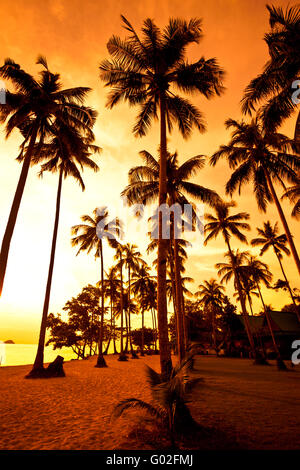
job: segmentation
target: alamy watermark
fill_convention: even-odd
[[[0,341],[0,366],[5,364],[6,358],[6,352],[5,350],[6,346],[4,342],[2,341]]]
[[[295,365],[299,365],[300,363],[300,340],[294,340],[292,344],[291,348],[296,350],[292,353],[291,359],[291,362]]]
[[[6,90],[4,82],[0,80],[0,104],[6,104]]]
[[[179,239],[188,237],[192,243],[196,242],[202,246],[204,239],[204,204],[187,204],[181,205],[177,203],[170,206],[167,204],[146,206],[142,204],[137,204],[129,205],[126,197],[122,197],[118,205],[107,207],[98,207],[97,214],[100,218],[96,229],[98,238],[118,238],[123,239],[124,235],[119,236],[116,219],[122,220],[122,232],[127,239],[131,233],[138,234],[144,237],[148,234],[153,241],[159,239],[159,219],[161,219],[161,237],[164,239]],[[109,214],[110,223],[105,216]]]
[[[292,89],[293,89],[297,90],[293,92],[292,97],[292,102],[297,105],[300,103],[300,80],[295,80],[292,84]]]

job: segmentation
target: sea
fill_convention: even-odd
[[[37,350],[37,344],[8,344],[0,343],[0,367],[10,366],[25,365],[30,365],[34,363],[35,358]],[[47,363],[51,362],[55,359],[57,355],[63,356],[65,361],[68,361],[72,359],[76,359],[77,355],[73,352],[71,348],[65,348],[53,350],[51,346],[47,346],[44,350],[44,362]]]

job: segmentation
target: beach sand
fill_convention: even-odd
[[[115,355],[106,358],[109,367],[105,369],[94,368],[96,358],[85,361],[71,361],[64,364],[66,378],[35,380],[25,380],[24,376],[30,371],[31,366],[0,367],[0,449],[147,449],[162,448],[168,444],[162,430],[153,431],[152,421],[139,411],[132,411],[111,423],[110,418],[114,405],[123,399],[130,397],[140,398],[147,401],[151,399],[144,372],[145,363],[159,371],[159,356],[148,356],[126,362],[118,362]],[[203,384],[197,385],[190,408],[195,419],[206,428],[215,430],[208,436],[199,436],[182,444],[182,448],[203,448],[296,449],[300,449],[300,368],[288,373],[278,372],[273,364],[269,367],[255,366],[248,360],[207,357],[198,356],[196,360],[196,371],[192,373],[204,379]],[[162,444],[157,442],[162,437]]]

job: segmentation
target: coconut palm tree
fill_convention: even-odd
[[[85,138],[77,131],[69,126],[65,126],[61,125],[53,131],[53,136],[49,143],[34,146],[34,153],[32,157],[32,162],[37,163],[43,160],[48,160],[42,165],[40,175],[42,176],[45,171],[57,172],[59,175],[56,202],[56,209],[51,251],[48,275],[42,317],[38,346],[37,352],[33,368],[27,377],[31,378],[44,376],[45,371],[43,365],[45,339],[50,298],[53,273],[60,212],[62,187],[63,179],[72,176],[80,185],[82,190],[86,189],[78,167],[79,165],[81,169],[85,166],[98,172],[98,165],[89,157],[94,153],[98,153],[101,149],[97,146],[92,144],[89,139]]]
[[[95,208],[93,212],[93,216],[85,215],[81,216],[82,224],[76,225],[72,227],[72,233],[73,237],[71,241],[72,246],[79,246],[77,256],[80,252],[85,251],[89,254],[93,249],[94,251],[95,260],[100,257],[101,269],[101,275],[100,279],[101,285],[101,318],[99,336],[99,348],[97,362],[95,368],[108,367],[103,356],[103,339],[104,309],[105,308],[104,301],[104,271],[103,248],[103,241],[105,238],[113,249],[118,245],[117,239],[121,234],[121,221],[117,218],[109,221],[109,214],[106,207]]]
[[[108,272],[105,272],[106,279],[104,279],[104,283],[105,295],[109,297],[110,301],[110,311],[111,315],[110,324],[110,334],[106,348],[104,352],[105,356],[108,353],[111,340],[112,338],[113,340],[114,354],[117,354],[116,343],[115,317],[115,306],[117,302],[120,298],[120,290],[121,286],[120,281],[117,276],[117,271],[114,266],[110,267]]]
[[[259,236],[251,240],[251,246],[262,246],[260,253],[261,257],[269,248],[272,248],[277,258],[283,275],[292,300],[295,306],[296,304],[295,299],[287,277],[283,267],[282,260],[282,252],[289,256],[290,252],[286,246],[287,242],[287,238],[285,234],[279,235],[278,223],[276,222],[273,227],[270,221],[266,221],[262,229],[257,227],[257,231]]]
[[[144,356],[144,312],[151,308],[151,304],[149,302],[150,298],[147,292],[152,290],[150,284],[155,278],[150,275],[150,267],[144,262],[140,267],[140,268],[135,271],[132,276],[132,286],[131,286],[133,294],[137,297],[141,309],[142,317],[142,340],[141,355]]]
[[[299,273],[300,275],[300,260],[294,243],[293,238],[275,189],[274,183],[277,182],[284,186],[284,181],[295,183],[298,179],[297,173],[300,169],[300,157],[292,153],[294,141],[283,135],[275,132],[269,132],[256,117],[250,123],[240,122],[230,119],[226,121],[226,128],[233,128],[232,138],[228,145],[222,146],[211,158],[211,164],[215,165],[221,157],[225,157],[234,171],[226,185],[226,193],[232,195],[236,190],[241,191],[242,186],[252,182],[254,191],[259,209],[265,212],[268,202],[274,202],[286,234],[289,245]]]
[[[21,148],[20,161],[22,161],[22,168],[12,204],[2,243],[0,254],[0,294],[1,296],[6,270],[10,246],[29,170],[35,150],[35,145],[38,141],[42,145],[49,134],[52,135],[53,126],[51,124],[56,120],[56,128],[70,126],[86,133],[87,137],[94,138],[90,133],[96,117],[95,111],[83,105],[84,100],[90,89],[86,87],[77,87],[63,90],[60,81],[60,75],[51,73],[44,57],[39,56],[37,61],[43,68],[40,74],[40,78],[36,79],[11,59],[6,59],[4,64],[0,69],[0,78],[7,80],[13,85],[14,91],[6,90],[6,104],[0,104],[0,122],[6,123],[6,137],[10,136],[14,129],[19,129],[24,139]]]
[[[251,114],[260,102],[263,101],[262,116],[265,124],[268,129],[273,130],[280,126],[284,119],[289,118],[297,108],[297,104],[292,100],[292,85],[295,80],[299,79],[300,69],[300,6],[299,4],[292,6],[287,6],[285,12],[281,6],[266,5],[269,12],[269,21],[271,29],[264,38],[269,50],[270,58],[265,65],[263,72],[250,82],[246,89],[242,104],[243,112]],[[295,138],[300,139],[300,113],[298,115]]]
[[[286,370],[286,367],[283,361],[278,347],[275,338],[272,326],[272,323],[270,315],[270,309],[266,305],[263,298],[260,286],[262,282],[266,287],[270,287],[270,283],[272,280],[272,275],[269,270],[267,265],[259,260],[253,255],[249,255],[247,258],[247,266],[245,270],[255,284],[257,288],[263,307],[268,326],[272,340],[273,346],[276,356],[278,369],[282,370]]]
[[[258,362],[258,357],[248,319],[248,314],[245,303],[245,297],[243,293],[243,288],[238,270],[239,257],[235,255],[231,247],[230,240],[232,236],[236,237],[240,242],[247,243],[247,239],[241,230],[250,230],[250,225],[245,221],[249,220],[250,216],[247,212],[240,212],[230,216],[230,209],[236,206],[235,201],[227,202],[222,201],[214,207],[215,215],[210,214],[206,214],[205,217],[208,222],[205,224],[204,231],[207,236],[204,242],[205,245],[213,239],[218,237],[218,235],[222,235],[227,246],[232,265],[235,285],[239,295],[239,299],[241,306],[247,334],[252,353]]]
[[[224,295],[225,288],[214,279],[210,279],[209,281],[204,281],[204,283],[198,286],[199,290],[194,294],[200,301],[204,308],[210,308],[212,315],[212,331],[213,347],[218,355],[218,350],[216,342],[216,315],[221,313],[222,311]]]
[[[287,188],[282,197],[283,198],[288,198],[294,205],[291,215],[296,218],[300,220],[300,179],[297,183],[292,186],[288,188]],[[299,135],[299,139],[300,141],[300,137]],[[300,122],[300,117],[299,120]]]
[[[152,399],[151,403],[135,398],[127,398],[116,405],[111,417],[118,418],[128,409],[132,409],[139,408],[147,412],[151,416],[158,421],[160,426],[166,429],[173,448],[176,447],[176,431],[185,432],[195,429],[196,423],[190,413],[188,406],[191,396],[191,392],[193,388],[201,379],[191,378],[190,371],[193,367],[193,359],[190,355],[183,362],[176,365],[165,382],[164,378],[147,365],[146,368],[147,380],[150,388]]]
[[[179,165],[177,151],[173,154],[167,153],[167,169],[166,174],[167,182],[166,189],[167,197],[166,202],[169,207],[173,207],[174,211],[170,215],[170,239],[173,240],[173,247],[169,245],[174,257],[174,266],[176,309],[178,332],[179,361],[181,362],[185,354],[186,345],[184,339],[184,322],[182,297],[180,275],[180,268],[178,236],[178,225],[181,225],[181,219],[175,218],[176,204],[182,208],[186,205],[192,208],[193,215],[196,217],[193,207],[186,196],[202,201],[211,205],[216,203],[219,199],[217,193],[203,186],[189,181],[196,173],[204,167],[205,163],[205,158],[200,155],[191,158],[187,160],[181,165]],[[144,150],[140,154],[144,161],[145,165],[134,167],[129,172],[129,185],[122,191],[122,196],[126,196],[129,204],[140,203],[146,204],[152,202],[159,197],[159,161],[154,158],[150,153]]]
[[[120,283],[121,287],[120,294],[120,302],[119,311],[121,319],[121,329],[120,346],[120,350],[119,361],[127,361],[127,357],[124,351],[124,344],[123,340],[124,334],[124,284],[123,279],[124,257],[124,245],[118,242],[116,249],[114,258],[117,262],[115,267],[120,274]]]
[[[128,303],[130,306],[131,294],[131,277],[132,273],[139,271],[140,266],[147,263],[141,258],[141,253],[137,250],[137,246],[133,244],[128,243],[124,245],[124,267],[127,268],[128,275],[127,279],[127,283],[128,287],[127,286]],[[130,312],[128,312],[128,324],[129,338],[131,354],[135,356],[135,354],[133,354],[133,350],[131,338],[131,321]]]
[[[159,205],[165,204],[167,196],[167,180],[166,176],[167,162],[167,126],[170,133],[174,124],[178,125],[180,131],[185,138],[189,137],[193,128],[204,131],[205,127],[201,113],[192,103],[178,94],[178,90],[184,93],[197,92],[208,98],[221,94],[223,90],[222,81],[224,73],[215,59],[205,60],[203,57],[194,63],[188,63],[185,59],[187,46],[193,43],[198,44],[202,37],[201,21],[195,18],[188,21],[171,18],[162,32],[151,19],[145,19],[140,38],[128,20],[122,15],[123,26],[130,35],[124,40],[117,36],[112,36],[107,45],[112,60],[104,60],[100,66],[100,78],[104,81],[106,86],[112,87],[107,104],[110,109],[123,99],[131,105],[139,105],[140,111],[132,133],[137,136],[144,136],[150,128],[151,122],[159,116],[160,126],[159,194]],[[162,237],[162,217],[160,217],[159,225],[158,268],[157,276],[158,280],[157,298],[161,369],[167,377],[172,369],[168,332],[166,289],[166,270],[167,240]]]

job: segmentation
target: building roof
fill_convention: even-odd
[[[285,312],[271,311],[270,314],[272,328],[274,332],[281,334],[300,334],[300,324],[295,313],[291,312]],[[264,314],[257,316],[249,316],[249,321],[250,329],[252,333],[264,332],[268,332],[268,326],[267,321]],[[243,316],[240,316],[240,319],[243,325],[244,324],[244,320]]]

